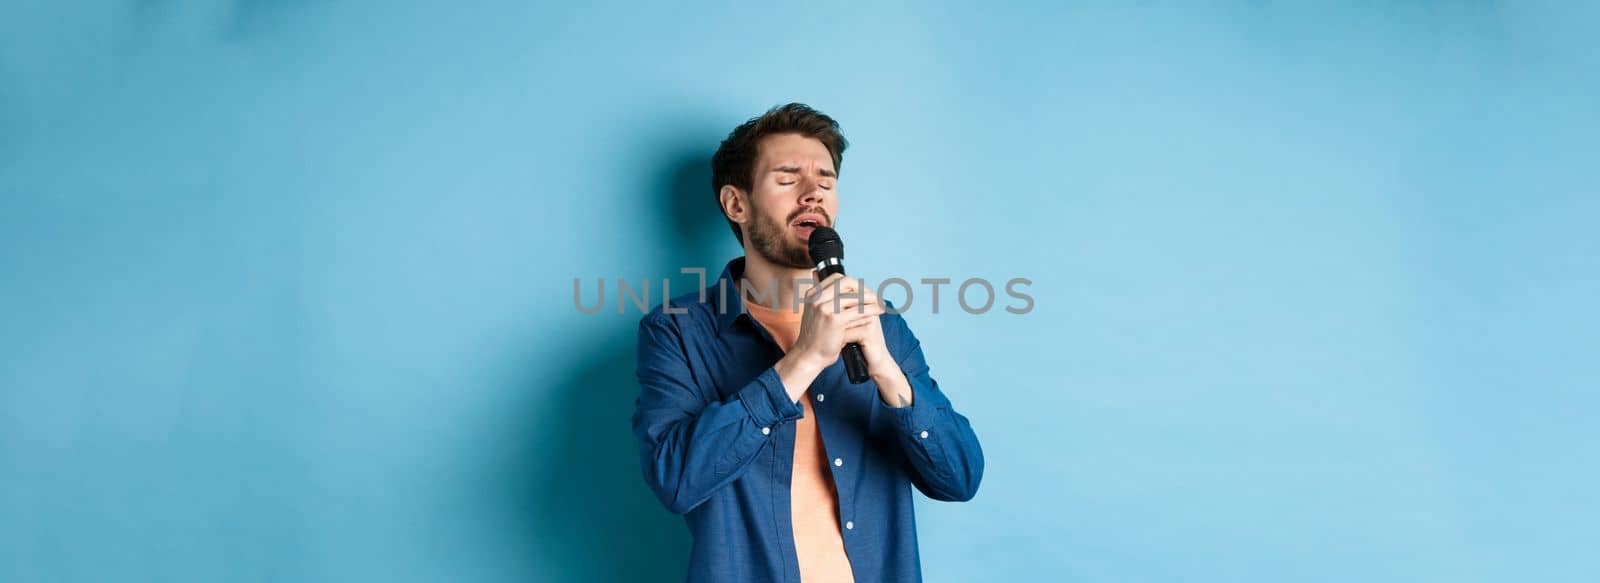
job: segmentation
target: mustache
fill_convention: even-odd
[[[823,207],[805,207],[792,212],[786,219],[785,224],[791,224],[798,216],[810,213],[822,216],[826,222],[826,226],[832,227],[833,219]]]

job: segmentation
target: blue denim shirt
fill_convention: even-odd
[[[641,387],[632,421],[646,483],[670,512],[685,515],[693,540],[688,582],[799,582],[791,519],[790,494],[796,420],[803,417],[803,407],[790,399],[774,366],[783,354],[768,332],[745,312],[737,284],[745,267],[743,257],[734,259],[708,288],[673,298],[643,317],[639,323],[636,372]],[[967,501],[976,494],[983,472],[983,456],[975,433],[932,378],[919,343],[900,314],[880,315],[887,347],[905,373],[913,392],[913,405],[896,409],[881,401],[875,383],[850,384],[839,360],[823,371],[810,386],[815,415],[838,494],[839,520],[845,549],[857,582],[921,581],[911,488],[939,501]]]

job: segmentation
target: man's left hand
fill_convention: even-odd
[[[878,387],[881,400],[890,407],[911,406],[913,398],[909,383],[899,365],[887,347],[880,317],[870,318],[868,323],[848,330],[846,334],[846,342],[855,342],[860,346],[868,366],[868,374]],[[865,303],[876,303],[880,301],[873,290],[862,287],[861,292],[866,298]]]

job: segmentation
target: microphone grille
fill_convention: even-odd
[[[813,229],[808,242],[809,254],[813,262],[821,262],[829,258],[843,259],[844,253],[844,246],[838,233],[832,227],[820,226]]]

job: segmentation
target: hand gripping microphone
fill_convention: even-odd
[[[843,246],[841,238],[834,229],[824,226],[814,227],[808,243],[809,253],[818,273],[819,281],[836,273],[841,274],[846,273],[842,264]],[[841,353],[849,379],[852,383],[858,384],[866,382],[869,378],[867,364],[860,345],[852,342],[844,346]]]

